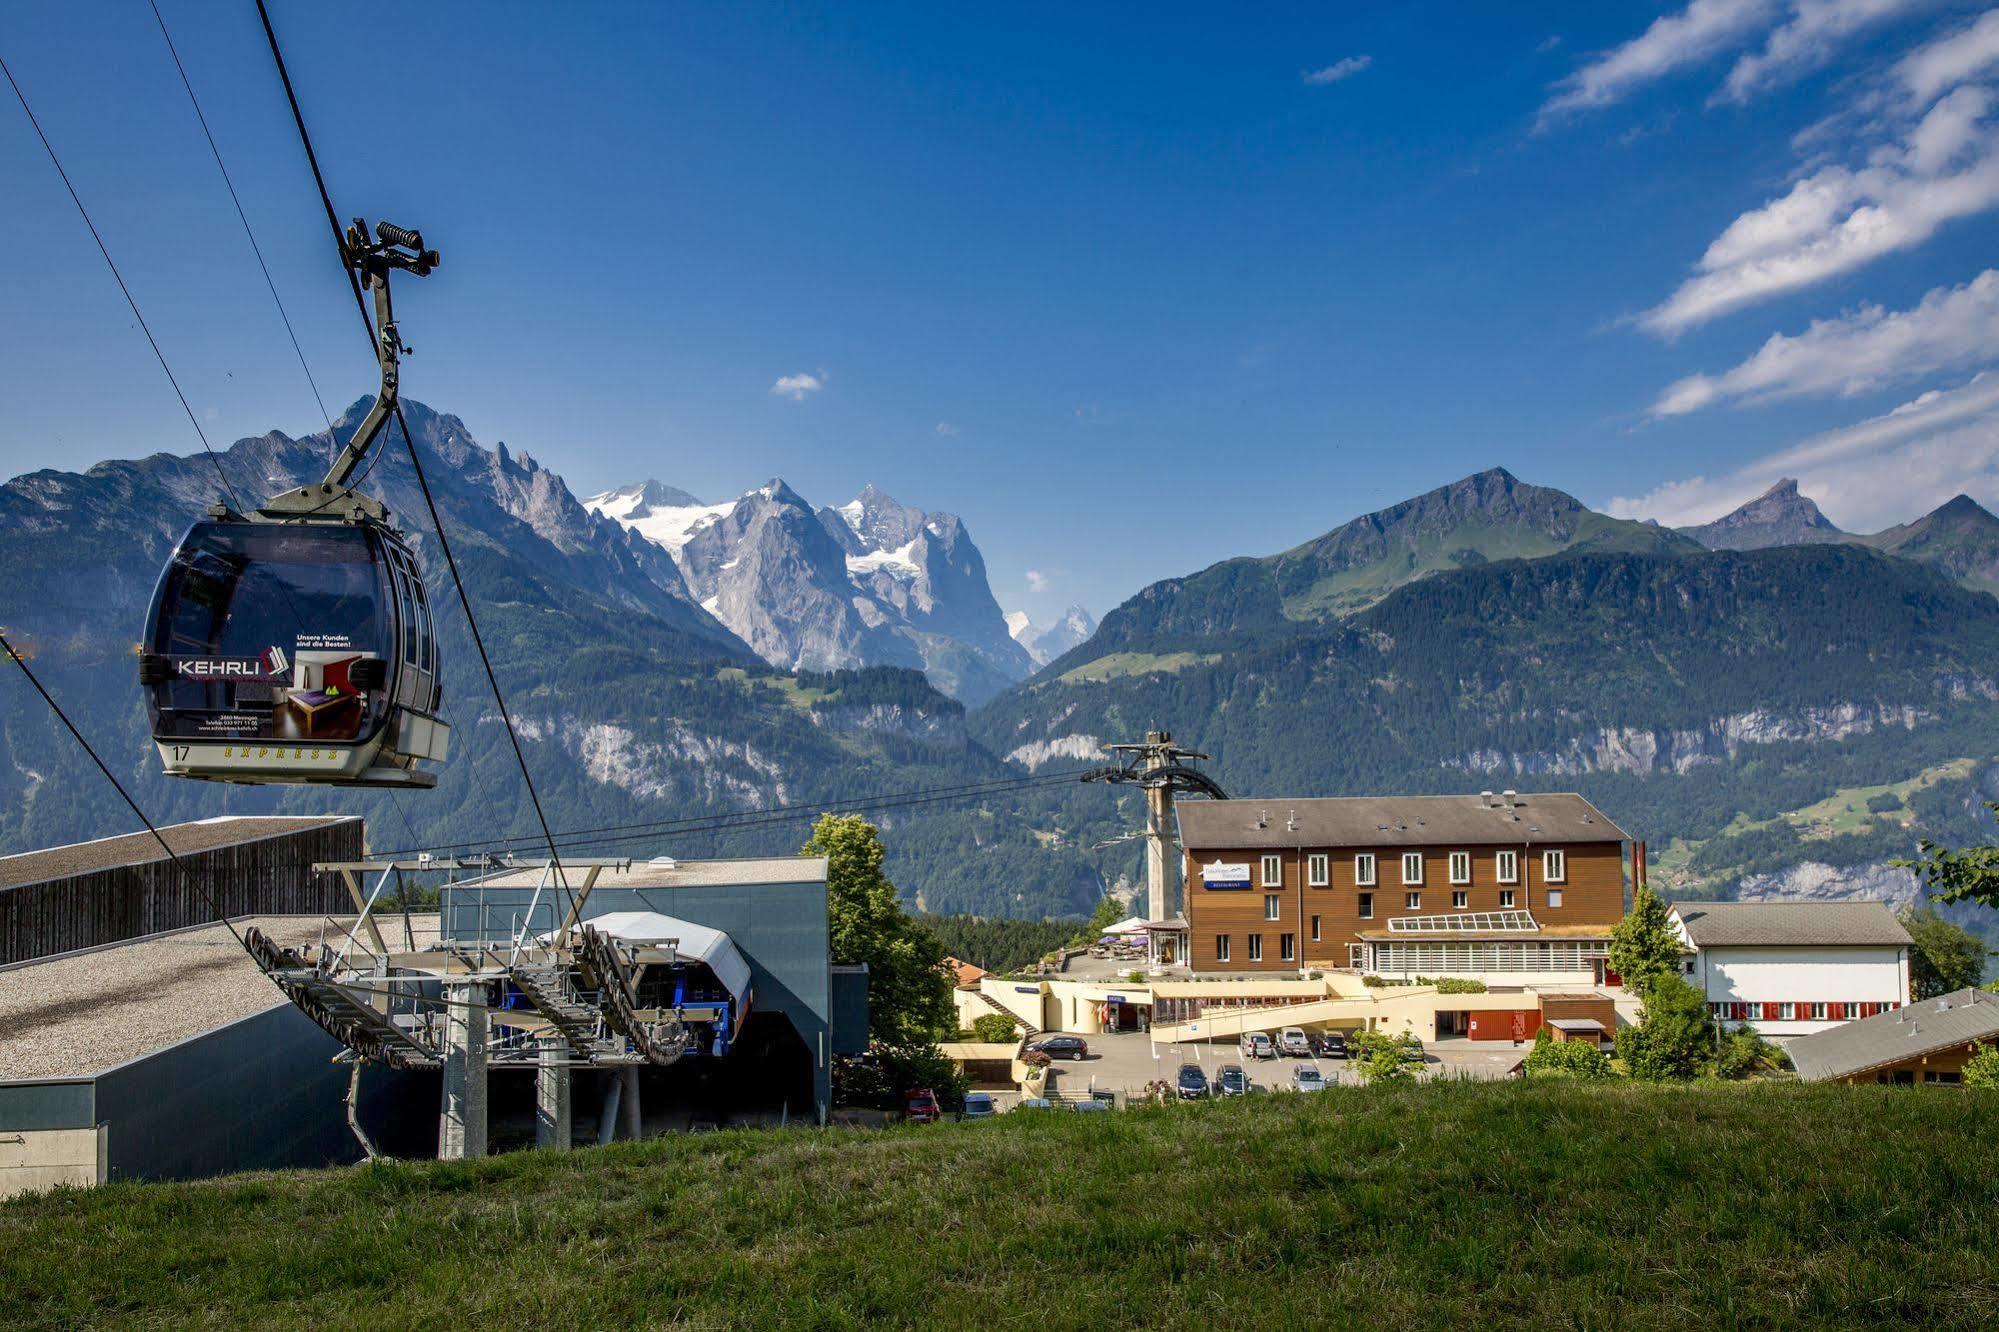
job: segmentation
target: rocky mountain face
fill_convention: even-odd
[[[1775,546],[1850,540],[1854,539],[1831,523],[1812,500],[1801,495],[1795,479],[1783,478],[1762,495],[1711,523],[1676,529],[1710,550],[1753,550]]]
[[[1037,667],[1044,665],[1088,640],[1098,627],[1095,618],[1082,606],[1071,606],[1050,626],[1045,627],[1034,624],[1026,611],[1009,612],[1006,618],[1007,627],[1015,641],[1025,648]]]
[[[1812,500],[1800,494],[1796,480],[1784,479],[1762,495],[1710,524],[1677,529],[1708,549],[1747,550],[1811,543],[1852,542],[1903,558],[1934,565],[1966,586],[1999,594],[1999,519],[1963,493],[1933,511],[1907,524],[1866,535],[1844,532],[1828,521]]]
[[[816,510],[779,478],[726,503],[707,505],[686,493],[650,480],[586,499],[585,506],[639,534],[672,556],[698,602],[768,662],[786,670],[826,670],[883,665],[921,669],[943,691],[973,704],[981,701],[1032,670],[1031,656],[1010,637],[989,587],[982,557],[956,515],[904,506],[871,485],[847,505]]]

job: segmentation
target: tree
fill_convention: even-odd
[[[1984,845],[1955,852],[1924,837],[1917,842],[1921,858],[1893,862],[1900,866],[1914,869],[1925,883],[1933,900],[1946,903],[1970,901],[1999,908],[1999,845]],[[1987,807],[1999,819],[1999,802],[1986,802]]]
[[[1999,1049],[1979,1042],[1974,1047],[1973,1057],[1967,1061],[1962,1074],[1964,1084],[1971,1087],[1999,1089]]]
[[[1413,1043],[1413,1038],[1405,1035],[1392,1037],[1377,1031],[1361,1030],[1348,1034],[1349,1067],[1357,1068],[1365,1082],[1370,1085],[1395,1083],[1411,1080],[1413,1075],[1405,1056]]]
[[[975,1019],[970,1029],[974,1040],[985,1043],[1011,1043],[1019,1038],[1019,1030],[1017,1020],[1009,1014],[999,1013],[987,1013]]]
[[[1093,943],[1102,936],[1108,927],[1124,919],[1124,904],[1108,893],[1100,898],[1088,921],[1069,940],[1069,947],[1083,947]]]
[[[822,815],[800,854],[827,857],[829,930],[833,961],[842,964],[865,963],[868,967],[869,1028],[871,1040],[899,1047],[924,1045],[957,1028],[950,981],[943,972],[943,945],[902,909],[899,893],[883,872],[884,848],[876,828],[857,815]]]
[[[1779,1048],[1765,1040],[1751,1028],[1744,1027],[1723,1033],[1717,1042],[1712,1069],[1716,1077],[1726,1079],[1743,1079],[1755,1073],[1775,1070],[1783,1066],[1784,1056]]]
[[[1636,886],[1630,910],[1613,929],[1608,949],[1609,967],[1619,975],[1627,988],[1642,993],[1649,978],[1657,974],[1677,975],[1683,948],[1678,934],[1673,927],[1666,904],[1642,881]]]
[[[1654,973],[1643,988],[1640,1025],[1625,1027],[1617,1034],[1616,1047],[1632,1078],[1651,1081],[1689,1080],[1711,1067],[1716,1041],[1702,994],[1676,974]]]
[[[1920,1000],[1979,985],[1983,975],[1985,951],[1983,941],[1963,928],[1942,918],[1932,907],[1925,905],[1904,910],[1899,919],[1914,941],[1910,956],[1912,998]]]

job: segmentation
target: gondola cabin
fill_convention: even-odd
[[[423,582],[411,553],[393,528],[372,518],[319,521],[251,519],[215,510],[186,533],[160,577],[149,614],[139,669],[155,742],[168,775],[242,783],[321,783],[430,787],[436,776],[416,765],[445,760],[449,728],[436,714],[441,700],[437,647]]]

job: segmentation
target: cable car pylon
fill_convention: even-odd
[[[1105,752],[1121,756],[1119,764],[1092,769],[1081,776],[1081,781],[1136,785],[1144,791],[1146,801],[1147,921],[1156,925],[1167,921],[1172,908],[1171,889],[1177,871],[1177,857],[1172,854],[1175,797],[1179,794],[1196,794],[1219,800],[1229,798],[1220,785],[1192,764],[1210,759],[1209,755],[1175,745],[1169,731],[1150,731],[1142,742],[1106,744]]]
[[[418,232],[381,221],[370,234],[359,218],[342,237],[342,257],[361,287],[372,291],[380,386],[374,402],[321,481],[281,493],[247,516],[218,503],[185,534],[162,573],[151,604],[139,668],[159,757],[170,776],[251,784],[329,784],[428,788],[437,776],[418,764],[446,759],[450,727],[438,714],[442,674],[428,600],[415,557],[382,502],[353,488],[352,477],[398,408],[400,355],[410,350],[400,339],[388,284],[394,270],[426,277],[441,261]]]

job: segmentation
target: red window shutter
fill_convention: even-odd
[[[1746,1021],[1751,1019],[1753,1006],[1745,1002],[1739,1002],[1734,1005],[1736,1019]]]
[[[1862,1003],[1858,1006],[1860,1015],[1862,1018],[1874,1016],[1878,1013],[1878,1005],[1873,1003]]]
[[[1776,1002],[1767,1001],[1762,1004],[1762,1012],[1763,1020],[1768,1021],[1779,1020],[1780,1004]]]
[[[1828,1017],[1832,1020],[1844,1020],[1846,1004],[1836,1001],[1828,1003]]]

